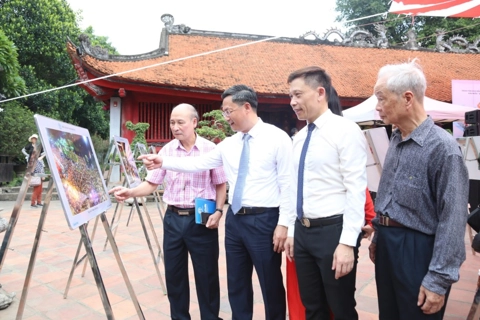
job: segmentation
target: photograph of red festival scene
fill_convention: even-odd
[[[107,200],[108,196],[104,188],[92,146],[88,137],[76,134],[51,129],[47,129],[48,140],[52,150],[53,156],[69,206],[73,215],[79,214]]]

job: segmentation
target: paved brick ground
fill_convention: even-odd
[[[76,269],[70,288],[67,299],[62,298],[80,237],[79,230],[70,230],[67,225],[60,202],[52,201],[49,207],[32,278],[30,285],[23,319],[33,320],[44,319],[106,319],[105,312],[91,271],[88,266],[85,277],[81,277],[81,267]],[[120,253],[146,319],[169,319],[169,305],[167,297],[163,293],[145,239],[138,216],[134,215],[128,226],[126,224],[131,207],[124,207],[116,235],[116,240]],[[8,308],[0,311],[0,319],[15,319],[17,312],[36,230],[38,225],[41,209],[31,209],[28,202],[24,202],[17,225],[0,274],[0,282],[6,291],[18,293],[15,302]],[[113,311],[115,319],[134,319],[138,318],[110,246],[103,252],[103,247],[106,237],[103,228],[100,223],[93,242],[93,246]],[[465,319],[471,304],[475,290],[480,266],[480,256],[471,254],[466,236],[467,260],[461,268],[461,279],[452,289],[445,319]],[[368,240],[364,240],[360,252],[357,280],[357,308],[361,319],[378,319],[378,313],[373,264],[369,261],[367,252]],[[221,309],[220,316],[225,319],[231,319],[231,314],[227,296],[225,256],[223,246],[224,230],[222,222],[220,229],[220,261]],[[255,305],[254,319],[264,319],[263,303],[256,275],[254,275]],[[148,203],[147,207],[161,243],[162,238],[160,217],[154,203]],[[193,319],[200,319],[193,276],[191,271],[191,300],[190,311]],[[0,208],[4,208],[0,215],[9,218],[15,202],[0,202]],[[113,214],[113,208],[106,213],[110,220]],[[156,254],[155,241],[151,240]],[[88,230],[92,232],[92,222]],[[163,265],[160,269],[163,277]]]

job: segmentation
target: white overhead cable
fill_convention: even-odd
[[[62,86],[45,90],[16,97],[3,100],[0,101],[0,104],[6,102],[24,98],[50,92],[56,91],[62,89],[96,81],[113,77],[129,73],[143,70],[181,61],[216,53],[230,50],[259,43],[273,40],[282,37],[280,36],[276,36],[254,41],[245,43],[224,48],[218,49],[189,56],[166,61],[142,67],[124,71],[99,77]]]
[[[342,23],[347,23],[362,20],[367,19],[373,17],[379,16],[383,16],[384,17],[381,17],[385,19],[388,13],[389,12],[382,12],[384,13],[380,13],[363,17],[353,19],[345,21]]]

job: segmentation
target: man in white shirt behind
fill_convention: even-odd
[[[201,171],[223,166],[229,185],[229,200],[230,206],[227,212],[225,224],[225,240],[229,302],[232,310],[232,319],[244,320],[253,318],[253,298],[252,275],[254,266],[258,276],[265,307],[265,320],[286,320],[286,302],[281,269],[282,254],[287,236],[288,226],[292,225],[295,219],[294,207],[291,201],[292,141],[285,131],[264,122],[257,116],[258,99],[254,90],[244,85],[235,85],[226,90],[222,95],[222,108],[223,114],[236,134],[219,143],[214,150],[205,155],[194,158],[162,157],[155,155],[145,155],[140,157],[148,170],[161,167],[167,170],[186,172]]]
[[[287,80],[290,87],[291,105],[299,120],[307,120],[307,125],[293,139],[294,187],[293,197],[296,204],[297,217],[294,228],[294,239],[288,238],[285,248],[287,256],[295,260],[301,299],[306,310],[306,319],[329,319],[330,309],[337,319],[359,319],[355,309],[356,303],[354,298],[356,274],[356,264],[361,228],[364,224],[365,215],[364,211],[366,183],[366,141],[358,125],[345,118],[333,114],[328,108],[328,92],[330,92],[331,80],[327,73],[319,67],[308,67],[293,72]]]

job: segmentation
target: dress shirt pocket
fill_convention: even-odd
[[[397,181],[397,185],[395,191],[395,195],[394,199],[398,204],[411,210],[416,211],[418,204],[419,199],[422,199],[423,190],[428,187],[424,185],[425,181],[421,179],[418,175],[408,173],[404,173]]]

